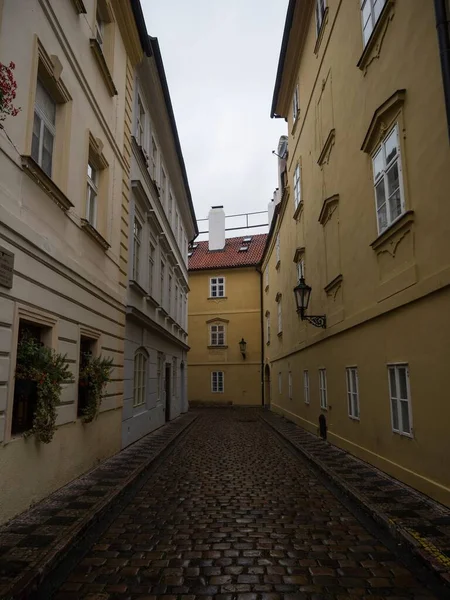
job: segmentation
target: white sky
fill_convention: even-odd
[[[270,119],[270,109],[288,0],[164,0],[141,0],[149,34],[158,38],[162,55],[197,219],[206,218],[211,205],[223,205],[226,215],[265,210],[277,185],[277,159],[271,152],[277,148],[279,137],[287,132],[287,126],[283,119]],[[206,227],[207,223],[199,223],[200,231]],[[226,235],[244,235],[240,231]],[[267,215],[259,215],[265,221]]]

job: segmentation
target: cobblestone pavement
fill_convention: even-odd
[[[329,490],[317,473],[260,419],[257,410],[204,409],[184,438],[175,445],[173,451],[152,473],[123,509],[65,573],[63,581],[53,597],[58,600],[152,600],[160,597],[166,600],[253,600],[348,599],[357,600],[449,598],[432,578],[429,582],[410,556],[405,558],[374,524],[358,520],[352,507]],[[51,598],[48,588],[38,597]]]

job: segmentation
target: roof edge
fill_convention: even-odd
[[[274,89],[271,110],[270,118],[278,118],[281,116],[276,114],[276,107],[278,103],[279,95],[287,50],[291,30],[292,26],[294,13],[296,4],[296,0],[289,0],[281,47]]]
[[[147,56],[151,56],[151,46],[149,42],[149,38],[146,26],[145,20],[140,2],[140,0],[131,0],[131,6],[138,32],[142,48],[144,52]]]
[[[194,239],[199,235],[199,231],[191,194],[184,160],[175,119],[174,113],[169,90],[161,53],[159,43],[157,37],[148,36],[148,39],[151,52],[150,56],[154,57],[160,80],[167,109],[174,139],[177,155],[181,169],[191,215],[193,222],[195,234]]]

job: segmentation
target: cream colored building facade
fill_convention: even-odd
[[[125,352],[125,376],[122,441],[125,446],[188,410],[187,390],[187,295],[189,290],[187,264],[188,244],[198,233],[188,181],[159,46],[157,38],[149,38],[146,54],[137,69],[134,95],[130,223],[130,251]]]
[[[450,477],[446,462],[450,449],[447,369],[450,350],[450,205],[448,201],[450,154],[436,24],[433,3],[416,0],[350,0],[290,0],[272,105],[272,115],[286,118],[288,127],[287,152],[280,161],[280,189],[262,269],[264,276],[263,311],[266,320],[265,347],[265,403],[311,432],[317,433],[319,415],[325,415],[329,441],[450,506]],[[297,315],[293,290],[301,274],[312,289],[307,315],[326,315],[326,329],[315,326]],[[270,340],[267,334],[267,319],[272,320]]]
[[[0,521],[6,520],[120,449],[121,435],[126,288],[128,277],[128,227],[131,145],[131,111],[125,108],[132,105],[134,68],[143,56],[138,26],[143,27],[136,2],[113,0],[3,0],[0,4],[0,61],[16,63],[18,117],[8,117],[0,134],[0,247],[15,256],[12,283],[1,279],[0,300]],[[68,357],[73,382],[64,385],[57,417],[57,429],[51,444],[38,444],[33,437],[25,439],[14,414],[14,375],[19,328],[25,323],[34,327],[43,342]],[[97,420],[84,426],[78,412],[78,376],[81,346],[89,345],[94,353],[113,358],[113,371]]]
[[[261,405],[262,401],[261,359],[262,355],[261,284],[260,263],[266,239],[266,234],[244,236],[225,239],[225,214],[222,207],[213,207],[209,216],[209,241],[193,242],[189,251],[189,353],[189,372],[188,393],[189,401],[196,404]],[[241,352],[240,343],[242,339],[246,342],[245,355]]]

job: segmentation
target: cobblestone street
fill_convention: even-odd
[[[397,545],[367,517],[361,517],[350,503],[329,489],[320,476],[251,410],[211,409],[199,411],[199,416],[186,435],[174,443],[172,452],[153,468],[150,476],[101,532],[82,547],[76,558],[68,559],[38,593],[39,598],[107,600],[151,600],[155,598],[193,600],[198,597],[225,600],[329,599],[362,598],[373,600],[384,598],[446,598],[445,592],[406,550],[397,551]]]

